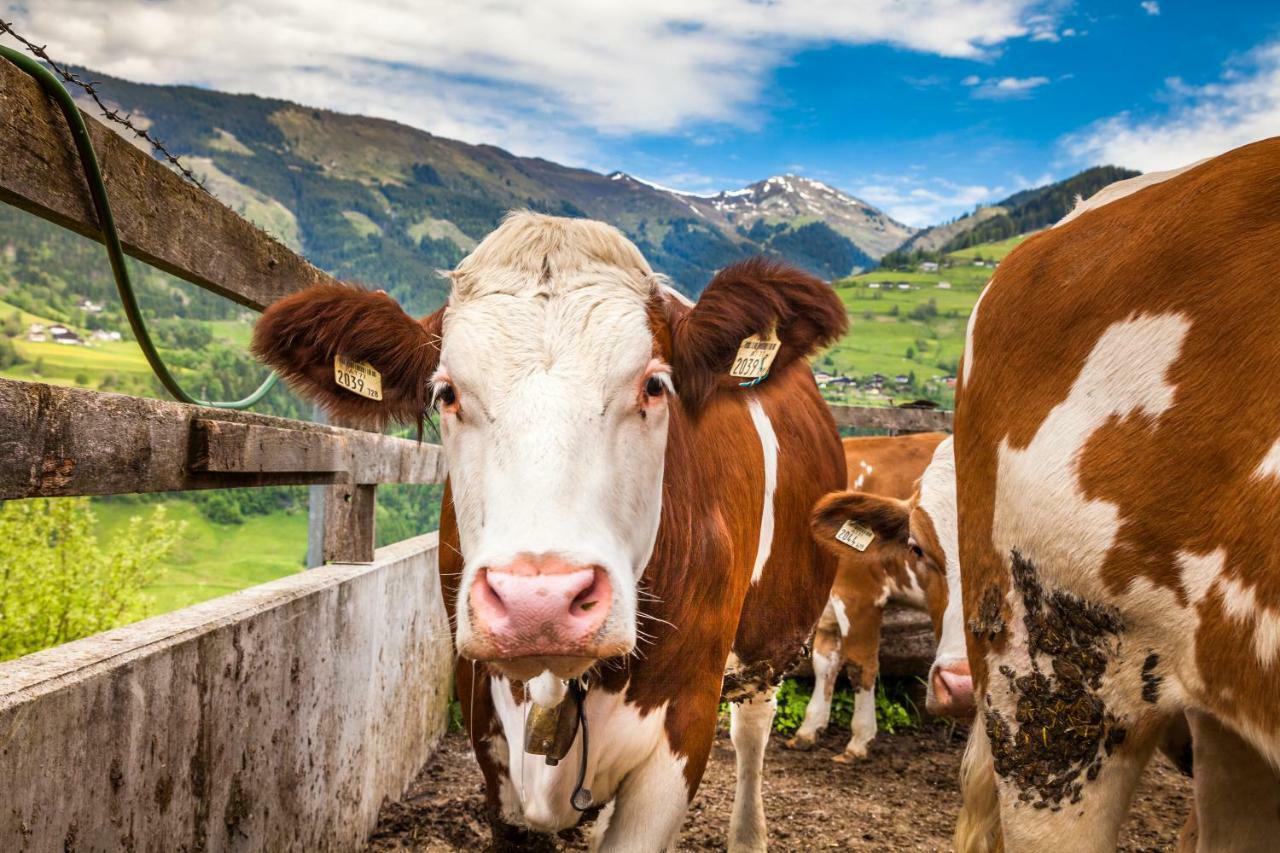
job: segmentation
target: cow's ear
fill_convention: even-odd
[[[847,328],[847,316],[843,303],[828,284],[804,272],[772,259],[757,257],[736,263],[719,272],[701,295],[696,305],[675,320],[672,330],[672,366],[677,390],[685,407],[696,412],[716,390],[736,387],[744,381],[729,375],[743,340],[752,335],[766,335],[773,329],[781,345],[769,371],[776,374],[794,360],[805,357],[838,339]]]
[[[330,415],[347,424],[379,427],[392,420],[419,425],[431,400],[431,378],[438,365],[444,308],[420,321],[412,318],[388,295],[345,285],[318,285],[281,299],[266,310],[254,329],[252,352],[279,372],[300,394],[319,403]],[[372,399],[338,384],[335,372],[336,357],[371,365],[380,375],[381,399]]]
[[[906,501],[857,491],[842,491],[826,494],[815,506],[811,521],[811,529],[815,541],[825,549],[837,555],[846,555],[855,550],[869,552],[887,548],[906,549],[910,535],[910,504]]]

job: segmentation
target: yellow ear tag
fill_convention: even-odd
[[[850,519],[846,521],[834,537],[839,541],[860,552],[865,551],[874,539],[875,535],[871,529]]]
[[[730,372],[731,377],[750,379],[760,379],[767,375],[781,345],[773,327],[764,335],[752,335],[742,340]]]
[[[382,400],[382,387],[381,374],[368,363],[348,359],[340,355],[335,355],[334,362],[335,382],[344,389],[369,399],[378,401]]]

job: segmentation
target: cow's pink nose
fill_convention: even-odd
[[[967,660],[950,662],[944,666],[935,666],[931,674],[927,708],[931,713],[955,717],[969,717],[974,711],[973,685],[970,668]]]
[[[611,584],[607,573],[601,566],[572,564],[554,556],[520,557],[511,564],[481,568],[473,582],[469,596],[473,632],[485,639],[494,660],[549,655],[579,657],[596,657],[597,637],[608,616],[611,605]]]

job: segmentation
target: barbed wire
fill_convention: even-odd
[[[22,44],[31,54],[45,63],[67,83],[74,85],[82,90],[94,101],[104,118],[129,130],[137,137],[145,141],[177,171],[202,191],[209,192],[201,180],[155,136],[133,122],[131,113],[123,115],[117,110],[109,107],[100,95],[96,87],[101,85],[100,81],[86,81],[51,58],[47,52],[47,45],[37,45],[15,31],[10,23],[0,19],[0,34],[8,34]]]

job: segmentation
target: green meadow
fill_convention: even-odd
[[[949,403],[950,395],[940,380],[953,375],[962,350],[967,321],[980,292],[995,271],[991,263],[1002,259],[1026,237],[971,247],[945,256],[936,271],[917,268],[906,271],[879,269],[833,283],[849,314],[849,330],[843,339],[818,358],[814,368],[829,373],[864,378],[877,373],[888,377],[915,376],[917,388],[925,388],[932,379],[942,402]],[[845,402],[865,403],[886,402],[885,398],[854,391],[828,391],[827,397]],[[974,263],[981,258],[985,266]]]
[[[307,545],[307,515],[305,511],[283,512],[246,518],[242,524],[217,524],[206,518],[193,503],[176,499],[163,499],[156,502],[95,500],[93,504],[100,541],[123,529],[132,516],[148,516],[158,503],[163,503],[169,518],[183,522],[185,527],[175,551],[165,560],[161,576],[145,590],[154,601],[154,613],[163,613],[275,579],[303,569]]]

